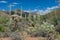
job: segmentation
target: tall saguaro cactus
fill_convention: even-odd
[[[10,9],[9,14],[11,17],[11,5],[10,3]]]
[[[10,25],[12,20],[11,15],[11,3],[9,7],[10,8],[9,13],[9,17],[10,21],[9,25]]]
[[[21,18],[22,16],[22,5],[21,7]]]
[[[37,21],[40,21],[40,14],[37,14]]]
[[[30,22],[31,19],[30,8],[29,11],[28,19]]]
[[[25,13],[25,19],[26,21],[26,16],[27,16]]]
[[[15,11],[16,16],[17,15],[17,11]]]

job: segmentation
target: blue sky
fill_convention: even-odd
[[[12,10],[19,9],[20,9],[22,5],[22,9],[26,11],[30,10],[29,9],[33,11],[36,11],[38,9],[42,11],[43,10],[51,9],[56,8],[58,8],[56,7],[60,5],[60,3],[59,3],[55,0],[0,0],[0,10],[9,10],[9,7],[8,7],[11,3],[13,5],[12,8]],[[14,5],[15,5],[15,6],[14,7]]]

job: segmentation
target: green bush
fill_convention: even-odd
[[[6,15],[2,16],[0,18],[0,24],[5,23],[9,20],[8,16]]]
[[[0,32],[4,32],[7,31],[8,24],[6,23],[10,20],[9,19],[7,15],[2,15],[4,16],[0,16]]]
[[[49,32],[53,32],[51,33],[55,32],[55,28],[54,25],[49,24],[51,23],[43,22],[44,23],[40,25],[42,26],[36,27],[29,28],[29,30],[27,30],[28,32],[29,33],[33,36],[43,36],[49,33]]]
[[[8,30],[7,29],[4,25],[0,24],[0,32],[4,32]]]

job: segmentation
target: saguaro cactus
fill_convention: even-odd
[[[28,19],[30,22],[31,19],[30,8],[29,11]]]
[[[21,7],[21,18],[22,16],[22,5]]]

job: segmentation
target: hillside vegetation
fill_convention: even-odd
[[[0,11],[0,38],[9,37],[13,39],[14,40],[23,40],[27,37],[26,36],[24,33],[28,33],[26,34],[29,35],[30,39],[32,36],[32,40],[34,37],[40,37],[47,38],[44,40],[57,40],[55,39],[60,40],[59,38],[60,36],[59,37],[60,33],[60,25],[59,27],[60,23],[60,9],[57,9],[53,11],[48,13],[49,14],[43,15],[36,14],[32,13],[30,14],[27,12],[22,12],[22,17],[21,15],[21,11],[19,10],[15,10],[17,11],[16,15],[14,10],[12,13],[14,14],[9,15],[9,12],[6,12]]]

